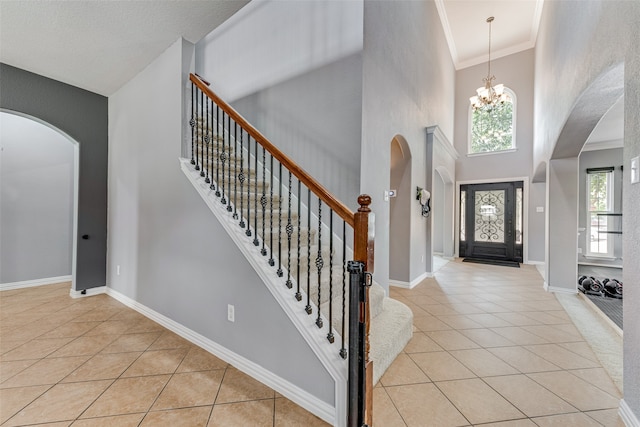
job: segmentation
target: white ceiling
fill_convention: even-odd
[[[445,33],[454,64],[457,69],[467,68],[487,61],[489,45],[489,25],[485,20],[491,16],[496,17],[492,24],[491,47],[491,55],[492,59],[508,55],[534,47],[536,41],[544,0],[435,0],[438,11]]]
[[[246,4],[248,0],[219,1],[203,0],[155,0],[151,1],[89,0],[80,1],[50,0],[12,1],[0,0],[0,61],[4,63],[107,96],[113,93],[142,70],[180,37],[195,43],[227,19]]]
[[[0,0],[0,61],[60,81],[107,96],[112,94],[144,68],[181,36],[194,44],[222,23],[246,4],[249,0],[27,0],[14,1]],[[435,0],[456,69],[460,69],[486,62],[488,50],[488,30],[487,17],[495,16],[492,26],[492,59],[511,54],[534,47],[537,35],[544,0]],[[601,121],[590,137],[589,142],[600,145],[622,140],[624,103],[620,100]]]
[[[587,140],[588,145],[585,150],[591,150],[623,147],[624,127],[624,97],[621,97],[600,120]]]

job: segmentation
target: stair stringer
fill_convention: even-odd
[[[179,158],[181,169],[208,207],[238,247],[254,270],[265,284],[273,296],[335,382],[334,407],[327,403],[318,399],[314,402],[290,391],[282,388],[279,383],[266,384],[281,394],[334,426],[346,426],[348,401],[347,396],[348,362],[339,356],[338,339],[333,345],[327,341],[324,330],[318,328],[314,322],[315,316],[309,316],[304,309],[304,305],[295,299],[295,291],[286,287],[273,269],[260,253],[260,247],[254,246],[252,242],[229,214],[225,206],[221,204],[215,195],[215,191],[210,189],[201,177],[199,171],[194,170],[189,159]],[[320,313],[324,324],[332,324]],[[313,305],[314,310],[319,309]]]

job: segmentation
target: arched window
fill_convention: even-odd
[[[469,122],[469,154],[477,154],[502,152],[516,149],[515,133],[516,111],[516,100],[515,93],[511,90],[505,87],[504,92],[507,96],[507,100],[503,103],[493,106],[488,106],[474,110],[470,105]]]

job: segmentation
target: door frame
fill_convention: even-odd
[[[529,211],[529,176],[524,177],[514,177],[490,179],[456,181],[455,208],[455,219],[454,223],[455,227],[455,257],[459,257],[459,247],[460,241],[459,237],[460,229],[460,189],[462,185],[473,184],[480,184],[501,183],[519,181],[523,182],[523,253],[523,264],[529,264],[528,253],[528,234],[529,229],[528,225]]]

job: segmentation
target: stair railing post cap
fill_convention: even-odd
[[[358,197],[358,204],[361,206],[358,208],[358,212],[371,212],[371,210],[369,207],[372,201],[370,196],[366,194],[363,194]]]

